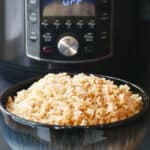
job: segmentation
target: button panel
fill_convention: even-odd
[[[51,32],[47,32],[43,34],[43,38],[44,42],[52,42],[53,40],[53,34]]]
[[[104,31],[105,32],[101,32],[101,34],[100,38],[103,40],[109,39],[108,38],[108,33]]]
[[[85,42],[94,42],[94,34],[91,32],[86,33],[84,34],[84,38]]]
[[[84,51],[86,54],[90,54],[90,55],[95,53],[94,46],[92,45],[87,45],[84,47]]]
[[[76,24],[79,29],[82,29],[84,25],[84,21],[83,20],[79,20],[79,22],[78,20]]]
[[[59,20],[55,20],[53,23],[53,26],[56,28],[54,29],[59,29],[61,24]]]
[[[72,25],[72,21],[70,20],[66,20],[65,25],[67,29],[71,29]]]
[[[89,27],[92,29],[94,29],[95,25],[96,25],[95,20],[90,20],[88,23]]]
[[[25,3],[25,30],[26,36],[25,40],[26,46],[25,44],[26,48],[26,54],[27,56],[35,59],[39,59],[40,57],[40,29],[39,31],[40,27],[40,15],[39,17],[40,12],[40,8],[38,7],[40,3],[40,1],[38,0],[26,0]]]
[[[50,46],[46,46],[42,48],[43,53],[46,54],[53,54],[54,52],[54,51]]]
[[[44,29],[48,28],[49,25],[48,20],[44,19],[41,24]]]
[[[106,12],[102,12],[100,18],[101,21],[106,21],[110,19],[110,14]]]
[[[41,49],[42,49],[48,44],[53,47],[53,48],[55,52],[56,53],[50,54],[47,53],[47,56],[41,52],[41,57],[44,57],[50,59],[54,59],[63,61],[76,60],[74,61],[83,60],[97,58],[97,57],[105,55],[106,48],[109,55],[111,52],[110,45],[111,39],[110,41],[111,35],[111,26],[109,22],[110,21],[110,17],[109,13],[103,13],[103,10],[100,15],[100,16],[107,17],[107,20],[106,18],[100,19],[98,17],[98,23],[97,21],[94,17],[86,18],[67,18],[67,17],[64,19],[60,18],[48,20],[43,19],[42,23],[42,25],[44,21],[44,25],[41,32],[42,35],[43,33],[43,37],[41,37]],[[59,40],[62,36],[72,36],[78,39],[79,43],[79,49],[78,54],[75,55],[71,57],[66,57],[59,52],[57,45]],[[45,28],[44,26],[48,26],[48,28]],[[48,30],[49,31],[51,32],[49,34]],[[51,33],[53,32],[54,34]]]
[[[32,4],[36,4],[37,2],[37,0],[29,0],[29,3]]]
[[[35,32],[31,32],[30,37],[29,37],[31,41],[36,41],[37,39],[37,33]]]
[[[30,22],[35,23],[37,22],[37,14],[33,12],[29,15],[29,18]]]
[[[43,17],[41,13],[42,13],[42,8],[43,2],[39,0],[27,0],[25,8],[26,14],[26,52],[27,56],[40,60],[45,60],[51,62],[57,62],[64,63],[62,62],[72,63],[99,60],[104,57],[110,56],[112,52],[112,15],[112,5],[111,0],[96,0],[96,17],[79,17],[72,16],[74,17],[70,17],[64,16],[66,17],[59,16]],[[67,57],[61,54],[57,45],[62,37],[66,37],[64,36],[69,36],[76,39],[79,43],[78,51],[75,55],[71,55]],[[71,47],[69,50],[72,51]]]

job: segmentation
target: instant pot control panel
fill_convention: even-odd
[[[112,45],[113,15],[113,7],[112,0],[26,0],[25,3],[25,12],[26,20],[25,18],[26,46],[26,55],[31,58],[44,61],[60,63],[72,63],[89,62],[98,61],[105,58],[112,56]]]

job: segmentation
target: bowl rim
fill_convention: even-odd
[[[9,98],[8,97],[3,98],[4,94],[8,92],[9,90],[14,89],[17,87],[21,86],[21,88],[19,90],[23,89],[22,85],[23,86],[26,84],[30,84],[29,86],[40,79],[42,77],[44,77],[44,75],[39,75],[23,81],[14,84],[8,88],[5,89],[0,95],[0,111],[5,114],[12,118],[12,119],[18,123],[29,126],[33,127],[43,127],[57,129],[82,129],[93,128],[104,129],[121,126],[122,125],[126,125],[138,119],[142,116],[144,115],[144,114],[148,109],[150,105],[150,99],[147,93],[142,88],[135,84],[129,81],[115,77],[110,76],[106,75],[97,74],[91,73],[85,73],[83,74],[89,75],[93,75],[99,77],[105,78],[110,80],[114,82],[120,82],[123,84],[127,84],[131,89],[131,87],[134,88],[139,91],[140,96],[142,96],[142,100],[143,99],[147,102],[141,111],[134,115],[130,117],[129,118],[114,122],[105,124],[89,125],[84,126],[76,125],[78,126],[64,125],[56,125],[48,124],[37,122],[31,121],[18,116],[6,110],[6,109],[3,104],[3,101],[7,101],[5,100]],[[79,74],[77,73],[68,73],[66,74],[72,75]],[[120,83],[119,85],[121,85]],[[17,92],[16,90],[15,92]]]

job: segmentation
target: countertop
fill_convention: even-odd
[[[150,114],[149,112],[148,119],[146,129],[144,133],[144,135],[141,141],[140,142],[139,147],[138,145],[138,150],[149,150],[150,148],[150,129],[149,131],[150,125]],[[136,83],[137,84],[140,86],[150,94],[150,66],[149,69],[146,74],[141,80],[137,80]],[[11,83],[7,81],[0,75],[0,92],[4,91],[3,90],[11,85]],[[0,132],[0,150],[10,150],[9,146],[5,143],[1,134]],[[135,81],[134,82],[135,84]]]

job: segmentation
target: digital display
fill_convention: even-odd
[[[43,15],[44,17],[55,16],[95,16],[95,0],[43,0]]]

